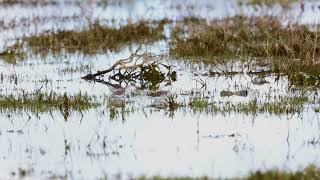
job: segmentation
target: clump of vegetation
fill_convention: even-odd
[[[3,5],[10,5],[17,4],[32,5],[42,4],[42,5],[50,3],[50,4],[53,3],[57,3],[57,1],[51,0],[40,0],[42,1],[38,0],[0,0],[0,4]]]
[[[308,97],[297,97],[279,96],[276,100],[272,102],[268,102],[260,103],[255,99],[247,103],[242,105],[240,103],[238,106],[238,111],[248,113],[254,113],[254,114],[262,112],[267,112],[273,114],[278,114],[278,115],[282,114],[286,114],[299,113],[303,111],[303,105],[308,101]]]
[[[122,45],[126,43],[139,42],[148,42],[157,40],[164,37],[163,34],[163,27],[166,21],[165,20],[161,21],[155,21],[151,22],[147,21],[141,21],[137,23],[130,23],[119,28],[113,28],[104,26],[100,23],[96,22],[90,25],[89,28],[82,30],[61,30],[57,32],[48,32],[33,36],[28,37],[24,37],[22,40],[25,44],[35,52],[47,52],[49,49],[53,52],[59,52],[62,50],[64,50],[71,53],[76,51],[80,51],[87,54],[102,52],[109,50],[116,50]]]
[[[10,48],[5,50],[1,52],[0,53],[0,59],[6,62],[11,64],[15,64],[17,61],[22,60],[25,58],[25,53],[24,53],[20,50],[16,48]]]
[[[174,111],[179,107],[179,103],[177,101],[177,96],[173,94],[171,94],[167,96],[165,100],[166,100],[166,104],[169,110],[170,111]]]
[[[31,6],[37,6],[41,5],[42,6],[51,5],[62,4],[60,3],[67,4],[76,4],[80,2],[73,0],[0,0],[0,5],[10,6],[12,5],[16,5]],[[83,2],[95,2],[100,3],[106,0],[83,0]]]
[[[17,4],[22,5],[53,5],[62,3],[69,4],[75,4],[80,3],[79,1],[73,0],[0,0],[0,5],[13,5]],[[120,4],[128,2],[133,0],[84,0],[81,2],[91,3],[97,3],[98,5],[102,5],[106,6],[110,4]]]
[[[305,168],[305,169],[294,172],[283,171],[279,170],[269,170],[264,172],[258,171],[252,173],[247,177],[246,177],[242,179],[253,180],[261,180],[259,179],[269,180],[273,179],[286,180],[291,179],[295,180],[302,179],[319,179],[320,177],[320,169],[313,165],[310,165]]]
[[[63,69],[60,69],[59,72],[64,73],[69,73],[73,74],[71,73],[87,72],[91,70],[91,66],[82,64],[80,66],[72,67],[67,67]]]
[[[293,24],[283,25],[277,17],[268,16],[256,17],[235,16],[222,19],[223,20],[216,20],[210,23],[195,23],[187,29],[179,26],[173,29],[170,51],[171,55],[178,57],[185,57],[213,59],[220,58],[231,59],[235,58],[244,59],[250,59],[247,57],[262,58],[271,64],[271,71],[277,73],[288,75],[293,84],[305,84],[318,85],[320,70],[320,40],[319,42],[320,32],[316,26],[314,31],[305,25]],[[301,76],[301,72],[305,75]]]
[[[136,179],[139,180],[210,180],[210,178],[206,177],[200,177],[196,178],[188,177],[166,177],[156,176],[149,178],[143,176]]]
[[[244,3],[246,3],[250,5],[254,5],[263,6],[263,5],[267,6],[271,6],[277,4],[278,4],[285,8],[289,8],[292,3],[299,2],[296,0],[250,0],[246,1],[242,0],[238,0],[238,2],[240,5]]]
[[[173,55],[182,56],[210,57],[215,56],[246,56],[275,58],[279,58],[283,57],[287,58],[296,59],[315,60],[320,54],[320,46],[319,38],[320,32],[316,31],[311,31],[306,25],[290,24],[284,27],[277,17],[270,16],[254,17],[236,16],[214,21],[209,24],[201,24],[201,28],[189,29],[188,34],[186,38],[179,36],[179,32],[181,33],[182,29],[178,27],[173,31],[172,45],[170,50]]]
[[[210,104],[208,100],[209,99],[198,97],[193,97],[192,99],[191,97],[189,104],[188,104],[194,112],[195,111],[200,111],[200,112],[207,109],[208,108]]]
[[[298,113],[302,112],[304,108],[304,104],[308,102],[308,98],[303,96],[296,96],[292,97],[288,96],[279,96],[272,100],[259,101],[257,98],[253,99],[247,102],[243,102],[235,103],[229,101],[225,102],[219,102],[211,101],[207,98],[201,97],[192,97],[187,105],[179,105],[182,107],[188,107],[195,112],[205,112],[210,113],[208,112],[219,113],[229,113],[233,112],[238,113],[252,114],[265,113],[281,115],[285,114],[289,114]]]
[[[115,120],[119,118],[124,122],[126,118],[126,117],[130,115],[130,113],[134,112],[136,109],[135,107],[131,107],[129,106],[130,102],[124,99],[111,97],[108,97],[106,100],[108,112],[109,112],[109,116],[110,120]]]
[[[98,106],[99,104],[93,98],[86,94],[80,93],[70,96],[65,93],[63,95],[52,92],[48,93],[42,92],[37,92],[33,93],[25,93],[18,95],[13,95],[13,94],[5,96],[0,96],[0,111],[19,111],[24,110],[34,112],[47,112],[53,110],[60,110],[64,112],[64,113],[72,111],[84,111]]]
[[[253,172],[248,175],[249,176],[238,178],[239,177],[231,178],[226,178],[226,180],[228,179],[233,180],[275,180],[273,179],[282,180],[291,180],[312,179],[319,179],[320,177],[320,169],[313,165],[308,165],[305,169],[294,172],[278,170],[277,169],[265,171],[264,172],[260,171]],[[213,178],[203,177],[194,177],[196,178],[188,177],[164,177],[156,176],[151,178],[143,177],[136,178],[139,180],[143,180],[147,179],[152,180],[208,180]],[[219,179],[223,179],[221,178],[216,178]]]

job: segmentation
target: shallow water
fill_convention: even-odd
[[[247,73],[255,67],[243,65],[237,61],[227,66],[212,66],[201,63],[192,63],[182,60],[166,58],[164,62],[173,66],[177,73],[177,81],[160,89],[164,94],[157,97],[149,97],[150,90],[140,90],[129,86],[123,95],[114,95],[109,86],[86,81],[80,78],[89,73],[108,68],[119,59],[127,57],[139,47],[134,44],[124,47],[118,52],[86,56],[80,53],[52,55],[44,57],[30,53],[27,59],[14,65],[0,61],[0,71],[3,76],[0,87],[0,95],[19,94],[23,90],[27,92],[42,91],[75,94],[81,91],[95,97],[103,105],[83,112],[72,112],[66,121],[61,111],[37,113],[28,111],[16,112],[9,110],[2,111],[0,115],[0,152],[1,156],[0,177],[6,179],[19,176],[11,174],[22,169],[27,171],[27,178],[65,177],[77,179],[95,179],[103,177],[116,178],[120,174],[123,178],[136,177],[141,175],[186,176],[232,177],[245,175],[249,172],[260,169],[280,168],[294,170],[312,164],[319,165],[319,114],[315,112],[311,103],[304,103],[302,113],[281,114],[263,113],[254,114],[250,113],[196,111],[189,107],[179,108],[173,112],[160,106],[165,103],[167,95],[177,94],[177,101],[188,103],[193,96],[200,96],[221,104],[228,103],[247,102],[255,98],[263,102],[268,101],[268,97],[285,96],[298,96],[302,91],[291,89],[287,77],[273,75],[267,76],[265,84],[257,85],[252,82],[258,76]],[[106,21],[115,18],[119,21],[127,21],[129,17],[136,21],[141,18],[156,19],[167,17],[174,19],[190,15],[199,15],[209,19],[231,15],[230,12],[240,12],[234,1],[188,1],[188,7],[181,6],[185,1],[172,2],[168,1],[131,1],[123,6],[113,5],[103,8],[93,4],[94,16]],[[71,4],[67,6],[59,5],[49,5],[45,7],[24,6],[0,7],[0,19],[8,20],[34,16],[50,16],[59,10],[61,16],[70,16],[79,13],[79,8]],[[27,34],[34,33],[34,29],[41,31],[55,26],[63,29],[84,26],[86,21],[80,20],[67,22],[59,21],[46,22],[36,27],[27,27]],[[168,53],[168,42],[160,41],[143,46],[142,51],[159,54]],[[310,7],[318,2],[307,4],[304,13],[299,17],[302,23],[318,21],[317,10]],[[25,31],[18,27],[0,33],[2,40],[21,36]],[[248,95],[244,97],[236,96],[224,97],[219,93],[226,91],[248,90]],[[208,76],[209,72],[222,70],[242,72],[231,76]],[[118,102],[125,101],[126,105],[122,107],[115,107],[108,104],[111,98]],[[311,97],[317,98],[314,90],[303,90]],[[251,7],[243,7],[248,14],[257,12]],[[85,68],[71,72],[68,68],[78,68]],[[201,86],[200,80],[206,81],[206,87]],[[289,10],[295,17],[297,10]],[[281,7],[276,7],[268,11],[276,11]],[[117,113],[112,114],[111,108]],[[22,12],[18,14],[11,10]]]
[[[116,1],[112,1],[108,4],[94,2],[92,3],[66,3],[62,0],[55,4],[33,5],[25,5],[0,6],[0,29],[3,31],[0,34],[0,47],[3,47],[5,42],[9,41],[9,45],[13,38],[17,38],[24,35],[28,35],[50,30],[81,28],[85,27],[88,23],[88,19],[93,21],[100,20],[106,24],[111,26],[125,24],[129,21],[134,22],[138,21],[142,19],[153,20],[167,18],[171,20],[175,20],[190,16],[202,17],[208,20],[241,14],[248,15],[279,15],[283,17],[284,24],[289,19],[300,23],[307,24],[315,23],[319,22],[320,1],[305,1],[302,9],[300,3],[292,3],[291,8],[283,10],[279,5],[272,7],[246,6],[246,4],[239,6],[236,0],[231,0],[227,1],[217,0],[212,1],[208,0],[202,0],[198,1],[192,0],[183,1],[159,0],[152,1],[146,0],[119,0],[123,3],[116,3]]]

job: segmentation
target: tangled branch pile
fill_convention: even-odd
[[[161,62],[163,61],[164,55],[157,55],[150,53],[146,52],[142,54],[138,54],[138,49],[135,53],[131,54],[131,56],[125,59],[121,59],[116,62],[113,66],[108,69],[103,71],[99,71],[94,74],[89,74],[83,77],[83,79],[102,83],[110,85],[111,81],[116,81],[120,85],[124,83],[126,86],[130,84],[140,84],[140,88],[149,88],[157,86],[160,83],[166,80],[171,81],[171,80],[175,81],[176,77],[176,72],[172,70],[172,67]],[[107,77],[107,79],[104,78]]]

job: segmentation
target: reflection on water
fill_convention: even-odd
[[[121,59],[114,63],[109,69],[92,74],[89,74],[83,77],[83,79],[88,80],[106,85],[109,89],[114,95],[121,95],[125,93],[129,85],[133,87],[137,90],[149,90],[148,95],[153,96],[160,96],[165,94],[165,91],[159,90],[161,86],[168,86],[172,84],[172,81],[176,81],[176,71],[172,70],[173,67],[170,65],[163,64],[164,58],[162,55],[157,55],[150,53],[137,54],[139,49],[135,53],[130,55],[130,57],[125,59]]]

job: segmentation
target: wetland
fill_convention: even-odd
[[[320,36],[320,1],[268,0],[255,1],[235,0],[202,0],[198,1],[190,0],[89,0],[82,1],[64,0],[2,0],[0,7],[0,179],[319,179],[320,115]]]

